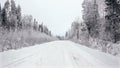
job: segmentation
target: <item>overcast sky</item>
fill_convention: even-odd
[[[83,1],[84,0],[15,0],[18,5],[19,3],[22,9],[22,14],[32,15],[35,19],[36,18],[39,23],[43,22],[43,24],[45,24],[51,31],[53,35],[64,35],[66,31],[68,31],[70,29],[71,25],[71,23],[79,17],[81,20],[82,18],[82,5],[81,5]],[[5,1],[6,0],[0,0],[0,3],[3,5]]]

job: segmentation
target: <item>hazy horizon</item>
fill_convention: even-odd
[[[51,29],[52,34],[55,35],[59,35],[61,36],[65,34],[65,32],[69,30],[71,26],[71,24],[74,20],[78,18],[82,19],[82,4],[83,0],[29,0],[31,1],[27,0],[15,0],[16,3],[20,5],[22,10],[22,14],[28,15],[32,15],[33,17],[34,18],[40,23],[44,22],[42,23],[47,26],[50,31]],[[3,5],[6,0],[0,0],[0,2],[2,5],[3,7]]]

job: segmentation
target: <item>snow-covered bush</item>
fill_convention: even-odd
[[[90,37],[89,42],[92,48],[98,49],[106,53],[108,53],[114,55],[115,55],[115,56],[120,54],[120,44],[114,43],[107,41],[102,40],[93,38],[91,38]]]
[[[18,49],[24,47],[32,46],[36,44],[40,44],[46,42],[53,41],[57,39],[55,38],[54,38],[44,33],[41,33],[38,31],[39,32],[35,31],[29,31],[25,30],[13,32],[11,31],[12,32],[8,32],[4,30],[4,31],[0,33],[0,52],[3,51],[9,50],[12,49]]]

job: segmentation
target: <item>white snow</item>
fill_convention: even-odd
[[[34,46],[24,48],[17,50],[13,50],[0,53],[0,68],[120,68],[120,64],[119,63],[120,59],[111,55],[103,53],[99,51],[88,48],[82,45],[77,44],[70,41],[53,41],[55,42],[51,42]]]

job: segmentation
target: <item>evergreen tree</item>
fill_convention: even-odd
[[[105,17],[106,21],[105,27],[107,28],[105,30],[107,34],[108,35],[107,40],[111,41],[115,43],[120,40],[120,6],[117,0],[105,0],[105,3],[107,7],[106,8],[106,13],[107,13]]]
[[[83,10],[84,8],[83,13],[83,19],[85,23],[87,26],[88,32],[89,30],[89,35],[92,37],[98,37],[99,35],[99,18],[98,7],[98,3],[97,5],[96,0],[91,1],[87,0],[84,0],[83,5]]]
[[[16,11],[17,11],[16,5],[14,0],[11,0],[11,11],[12,15],[16,15]]]
[[[38,23],[35,18],[34,21],[33,29],[37,31],[38,29]]]
[[[79,39],[79,25],[78,21],[74,21],[71,26],[71,28],[67,33],[67,38],[70,39]]]
[[[0,6],[0,27],[2,23],[2,15],[1,17],[2,12],[1,3]]]
[[[0,14],[1,12],[2,7],[1,9],[1,3],[0,6]]]
[[[43,32],[43,23],[39,25],[38,31]]]
[[[49,33],[49,31],[47,27],[45,26],[43,26],[43,32],[48,35]]]
[[[21,13],[21,9],[20,5],[18,5],[17,10],[17,25],[18,29],[21,29],[22,27],[22,22],[21,21],[22,17]]]
[[[82,43],[84,43],[88,41],[88,31],[85,23],[76,21],[72,23],[71,28],[67,33],[66,31],[66,39],[74,39],[78,40]]]
[[[10,22],[11,20],[10,25],[11,29],[16,30],[17,28],[17,21],[18,23],[17,18],[17,10],[16,5],[14,0],[11,0],[11,9],[10,18]]]
[[[73,22],[72,27],[73,30],[76,31],[73,33],[74,35],[73,36],[76,36],[77,39],[79,39],[79,25],[81,25],[78,22]],[[74,34],[75,33],[75,34]]]
[[[33,19],[32,15],[26,15],[28,16],[24,16],[21,21],[22,23],[22,29],[29,30],[33,30],[33,26],[34,22],[33,24]]]
[[[9,16],[10,18],[10,4],[9,0],[7,0],[4,5],[3,9],[2,10],[2,24],[0,25],[2,25],[4,29],[10,29],[9,24],[10,26]]]

